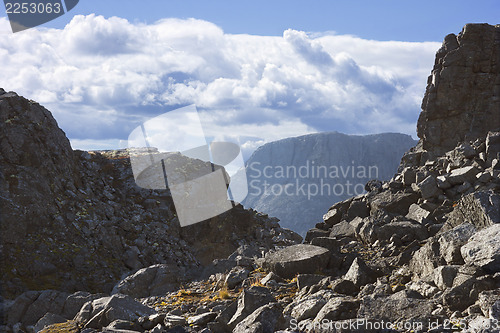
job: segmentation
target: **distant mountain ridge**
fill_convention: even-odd
[[[344,200],[349,197],[363,194],[366,182],[372,179],[387,180],[393,176],[404,153],[417,143],[408,134],[388,133],[361,136],[344,134],[337,132],[328,132],[283,139],[263,145],[256,150],[246,162],[249,193],[242,205],[267,213],[280,219],[282,226],[303,234],[317,222],[322,221],[322,214],[334,202]]]

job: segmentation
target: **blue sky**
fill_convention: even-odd
[[[480,22],[495,24],[500,9],[499,0],[461,1],[252,1],[128,1],[122,0],[82,1],[69,13],[40,27],[13,34],[3,11],[0,17],[0,86],[37,101],[51,110],[59,124],[69,137],[75,149],[100,149],[125,147],[129,133],[143,122],[175,108],[195,104],[201,112],[202,120],[210,135],[222,140],[238,134],[246,156],[263,143],[287,137],[325,131],[337,131],[349,134],[370,134],[384,132],[399,132],[414,135],[427,78],[432,68],[435,53],[447,33],[459,33],[465,23]]]
[[[281,36],[286,29],[291,29],[313,32],[334,31],[338,34],[351,34],[366,39],[408,41],[441,41],[446,34],[453,32],[459,32],[465,23],[497,23],[500,12],[500,0],[479,0],[475,1],[425,0],[414,1],[396,0],[353,0],[349,1],[321,0],[275,0],[271,1],[255,0],[250,1],[220,0],[209,1],[189,0],[172,0],[168,1],[154,0],[133,1],[129,0],[112,0],[98,1],[80,0],[78,6],[74,8],[69,16],[65,16],[45,25],[61,28],[70,21],[70,16],[78,14],[87,15],[93,13],[107,17],[114,16],[122,17],[134,22],[152,23],[165,17],[186,18],[195,18],[209,21],[219,26],[227,33]]]

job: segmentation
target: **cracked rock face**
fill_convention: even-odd
[[[441,154],[454,148],[458,142],[466,141],[486,135],[490,129],[500,128],[500,100],[497,96],[500,92],[500,25],[493,26],[486,24],[467,24],[459,35],[450,34],[446,37],[441,48],[437,53],[434,67],[428,81],[425,96],[422,103],[422,111],[419,118],[417,128],[418,135],[423,144],[423,149]]]

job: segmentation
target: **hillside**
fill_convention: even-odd
[[[256,150],[246,163],[250,192],[242,204],[280,219],[281,225],[303,235],[318,222],[322,220],[323,213],[335,202],[365,193],[365,183],[371,179],[389,180],[397,170],[403,154],[416,144],[409,135],[390,133],[362,136],[347,135],[334,132],[314,134],[280,140],[266,144]]]

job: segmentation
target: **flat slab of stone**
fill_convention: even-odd
[[[447,178],[448,182],[449,182],[454,185],[461,184],[465,182],[473,183],[475,180],[476,175],[479,171],[478,169],[473,166],[470,166],[461,168],[457,169],[454,169]]]
[[[266,255],[263,266],[284,278],[292,278],[297,274],[311,274],[320,271],[328,265],[330,253],[327,249],[318,246],[306,244],[297,244]]]

